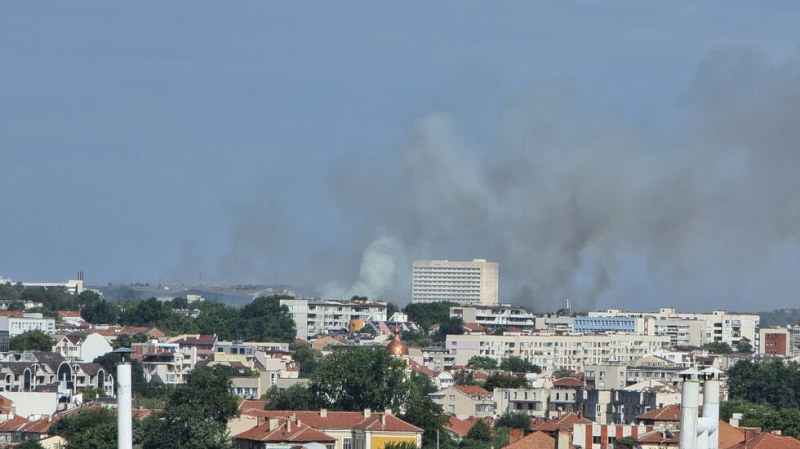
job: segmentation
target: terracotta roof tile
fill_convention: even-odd
[[[471,397],[477,396],[482,397],[490,396],[493,394],[483,388],[477,385],[455,385],[453,388]]]
[[[554,388],[576,388],[585,386],[584,382],[574,377],[564,377],[557,379],[553,380],[552,384]]]
[[[303,423],[298,423],[283,419],[280,425],[270,430],[270,423],[266,422],[262,424],[235,436],[235,439],[268,442],[286,442],[305,443],[309,442],[334,443],[336,439]]]
[[[671,404],[662,408],[656,409],[637,416],[635,417],[639,420],[658,421],[679,422],[681,418],[681,413],[679,405],[675,404]]]
[[[540,431],[535,431],[521,439],[504,447],[504,449],[553,449],[556,447],[554,438]]]
[[[745,441],[745,433],[744,429],[735,427],[720,419],[719,424],[719,449],[726,449],[734,445]]]
[[[256,400],[244,400],[238,406],[239,410],[248,410],[252,409],[259,410],[264,410],[266,405],[266,401]]]
[[[262,417],[266,419],[273,418],[281,418],[285,419],[293,415],[301,422],[321,431],[341,429],[364,429],[368,427],[374,431],[377,427],[382,413],[373,412],[370,417],[365,418],[363,412],[336,412],[326,411],[324,418],[319,411],[286,411],[250,410],[242,414]],[[385,420],[386,424],[380,426],[380,430],[392,432],[421,432],[423,430],[388,413]]]
[[[800,440],[792,437],[775,435],[770,433],[762,433],[746,442],[739,443],[727,449],[800,449]]]
[[[30,424],[28,420],[22,417],[17,415],[13,415],[12,417],[4,421],[0,422],[0,432],[13,432],[20,431],[25,425]]]

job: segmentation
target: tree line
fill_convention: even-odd
[[[784,360],[774,359],[757,361],[751,360],[741,360],[726,371],[730,400],[721,404],[720,417],[729,420],[733,413],[743,413],[742,426],[762,427],[762,431],[781,430],[784,435],[800,438],[800,365],[795,362],[784,363]]]

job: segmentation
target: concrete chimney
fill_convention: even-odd
[[[321,409],[320,410],[320,417],[324,418],[327,417],[327,409],[323,408]]]
[[[679,373],[683,378],[681,396],[681,422],[680,449],[696,449],[697,424],[699,403],[699,384],[698,377],[700,373],[698,371],[689,369]]]
[[[371,415],[371,409],[369,408],[365,408],[363,414],[364,414],[364,418],[369,418]]]
[[[117,366],[117,394],[118,416],[118,449],[132,449],[132,393],[131,370],[131,365],[127,363],[122,363]]]
[[[269,430],[271,431],[276,429],[279,425],[279,419],[275,418],[270,418],[268,422],[269,424]]]

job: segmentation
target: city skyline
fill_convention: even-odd
[[[418,259],[491,260],[501,264],[500,301],[553,311],[568,297],[579,309],[656,309],[662,304],[685,310],[764,310],[795,305],[800,259],[800,213],[795,196],[800,189],[800,130],[792,124],[800,109],[800,41],[796,32],[800,9],[793,2],[642,5],[636,2],[499,5],[473,1],[456,4],[378,5],[366,2],[244,3],[231,8],[200,1],[190,9],[177,5],[40,2],[3,4],[0,20],[0,133],[5,213],[0,214],[0,276],[18,280],[62,281],[83,270],[88,284],[149,282],[155,284],[206,282],[284,284],[316,288],[333,298],[357,294],[405,303],[411,298],[411,262]]]

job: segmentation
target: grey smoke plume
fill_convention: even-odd
[[[796,58],[774,66],[757,52],[745,49],[729,49],[713,55],[701,66],[683,102],[685,123],[669,141],[656,141],[646,130],[581,116],[572,106],[569,90],[561,86],[534,89],[513,98],[500,122],[497,140],[489,146],[469,148],[454,119],[442,114],[430,114],[414,124],[408,140],[391,168],[372,179],[357,179],[356,184],[384,185],[371,197],[358,196],[358,204],[344,204],[365,211],[364,230],[381,229],[380,239],[390,236],[402,245],[409,258],[395,261],[395,266],[408,266],[416,258],[469,259],[479,257],[501,262],[502,300],[526,304],[540,310],[554,310],[567,297],[575,299],[578,309],[595,308],[597,299],[611,290],[623,264],[629,273],[639,273],[630,266],[641,264],[654,280],[626,293],[639,297],[617,298],[632,307],[651,296],[665,300],[664,284],[668,286],[667,300],[685,307],[704,307],[702,293],[728,296],[704,298],[720,307],[747,304],[737,290],[746,287],[741,279],[790,247],[796,252],[800,230],[800,132],[800,59]],[[407,297],[410,279],[398,279],[402,284],[381,293]],[[366,253],[356,291],[371,277]],[[356,197],[352,185],[337,185],[346,198]],[[393,277],[384,271],[381,279]]]
[[[576,310],[615,305],[633,309],[651,309],[663,304],[689,309],[754,309],[771,307],[750,302],[766,296],[776,303],[791,304],[800,283],[790,268],[800,261],[800,125],[800,56],[776,64],[750,49],[726,49],[710,56],[700,68],[681,102],[682,123],[669,129],[621,122],[580,113],[568,88],[560,85],[532,88],[511,98],[491,139],[474,139],[450,114],[430,113],[413,124],[405,141],[388,159],[359,153],[331,170],[329,187],[340,217],[314,217],[321,228],[338,219],[346,234],[323,240],[320,233],[300,230],[297,222],[284,222],[281,209],[271,201],[255,201],[234,225],[230,248],[218,272],[265,274],[280,282],[322,286],[323,296],[365,295],[405,303],[410,296],[410,269],[413,259],[488,259],[500,263],[501,299],[546,311],[562,307],[564,298],[571,298]]]

